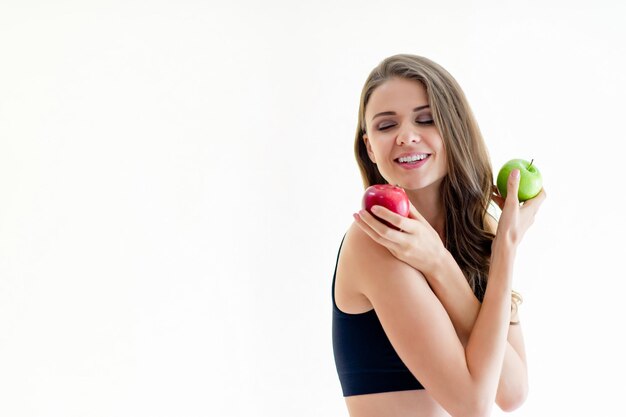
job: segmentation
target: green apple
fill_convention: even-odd
[[[515,169],[520,169],[520,178],[518,194],[518,200],[521,202],[528,200],[536,196],[542,190],[542,177],[537,167],[532,164],[534,160],[528,161],[521,159],[513,159],[504,164],[500,170],[497,177],[497,187],[501,195],[506,199],[507,191],[507,183],[510,172]]]

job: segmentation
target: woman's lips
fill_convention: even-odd
[[[429,154],[428,156],[421,160],[415,161],[416,162],[403,163],[396,160],[395,163],[399,165],[403,168],[409,170],[418,168],[425,164],[429,159],[431,155]]]

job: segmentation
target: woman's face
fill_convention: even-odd
[[[409,190],[415,190],[434,185],[438,186],[447,172],[447,160],[443,141],[434,123],[425,88],[421,82],[400,78],[393,78],[378,86],[371,95],[365,112],[366,132],[363,137],[370,158],[377,166],[382,176],[390,183]]]

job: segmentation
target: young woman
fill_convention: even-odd
[[[514,410],[524,402],[527,392],[527,369],[522,331],[517,313],[518,295],[512,291],[513,266],[517,248],[546,195],[543,190],[538,196],[520,205],[517,199],[519,171],[514,170],[509,179],[506,201],[496,192],[487,150],[463,92],[450,74],[437,64],[423,57],[401,54],[386,58],[369,74],[361,94],[355,152],[365,186],[389,183],[404,188],[411,202],[410,217],[404,218],[382,207],[374,214],[401,230],[392,229],[362,209],[340,244],[332,287],[333,307],[333,344],[336,366],[350,417],[465,416],[489,416],[494,402],[505,411]],[[503,210],[498,223],[488,214],[490,199]]]

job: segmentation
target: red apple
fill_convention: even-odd
[[[365,190],[362,202],[362,207],[379,220],[388,226],[397,230],[400,230],[386,221],[378,217],[371,212],[371,207],[375,205],[383,206],[392,211],[404,217],[408,217],[410,208],[408,196],[403,188],[389,184],[377,184],[369,187]]]

